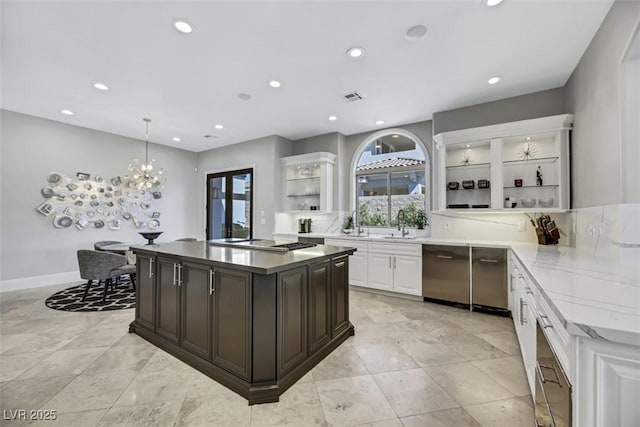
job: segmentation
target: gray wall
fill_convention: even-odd
[[[280,158],[293,154],[292,142],[279,136],[270,136],[198,153],[197,203],[193,205],[198,213],[198,220],[200,227],[199,237],[205,237],[206,219],[206,177],[207,173],[228,171],[250,167],[254,167],[254,179],[253,238],[271,238],[274,228],[275,212],[282,209],[282,187]],[[265,219],[265,224],[261,224],[261,219]]]
[[[81,171],[108,177],[126,175],[129,162],[135,157],[144,158],[144,141],[123,137],[4,110],[0,110],[0,232],[1,238],[0,279],[4,280],[77,271],[76,249],[92,248],[95,241],[108,240],[141,243],[146,242],[128,220],[119,231],[88,228],[82,231],[75,228],[57,229],[52,226],[52,217],[45,217],[34,209],[44,201],[39,191],[47,185],[46,177],[54,170],[70,177]],[[197,195],[191,190],[196,184],[196,154],[150,143],[149,152],[166,171],[167,181],[162,198],[153,205],[160,213],[161,229],[164,233],[158,241],[167,241],[182,237],[195,236],[198,230],[195,213],[191,207],[197,204]]]
[[[562,87],[500,100],[441,112],[434,113],[433,117],[434,135],[444,132],[510,122],[567,113],[565,103],[565,89]]]
[[[616,1],[567,83],[567,110],[575,114],[571,151],[572,208],[577,208],[624,202],[639,202],[637,171],[640,161],[637,148],[640,143],[637,139],[623,140],[621,133],[623,100],[621,95],[626,91],[622,61],[626,48],[640,22],[640,1]],[[628,118],[638,125],[638,117]],[[635,96],[636,104],[640,97],[636,91]],[[637,190],[624,192],[624,188]]]

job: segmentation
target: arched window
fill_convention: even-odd
[[[373,226],[388,227],[398,225],[397,216],[401,208],[405,214],[405,225],[409,227],[420,227],[430,204],[429,177],[429,157],[422,141],[413,133],[400,129],[391,129],[382,132],[378,132],[365,139],[356,152],[352,164],[352,194],[355,194],[354,209],[357,205],[359,223],[363,226]]]

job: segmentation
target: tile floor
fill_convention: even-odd
[[[99,313],[70,313],[50,310],[43,303],[45,298],[64,286],[0,293],[0,425],[31,425],[29,421],[11,421],[9,410],[49,409],[57,411],[57,420],[36,422],[31,424],[74,426],[272,426],[353,425],[387,427],[442,426],[527,426],[532,424],[531,400],[511,319],[468,312],[460,309],[357,291],[351,291],[351,318],[357,332],[284,394],[278,403],[248,406],[247,401],[188,366],[127,331],[134,310]]]

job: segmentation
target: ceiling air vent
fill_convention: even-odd
[[[353,102],[358,101],[364,99],[364,97],[357,91],[353,91],[353,92],[343,95],[343,99],[347,102]]]

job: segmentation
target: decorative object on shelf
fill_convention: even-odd
[[[529,143],[523,143],[523,144],[520,151],[520,159],[523,160],[531,160],[536,158],[535,154],[537,151],[537,149],[533,144]]]
[[[538,201],[539,206],[542,207],[548,208],[553,206],[554,201],[553,197],[549,197],[547,198],[539,198]]]
[[[536,203],[536,199],[535,198],[531,198],[529,199],[520,199],[520,202],[524,208],[530,208],[535,207]]]
[[[464,180],[463,179],[462,184],[463,189],[473,189],[475,188],[475,184],[473,180]]]
[[[450,190],[458,190],[459,188],[459,182],[455,181],[450,181],[452,182],[448,182],[447,187]]]
[[[507,208],[514,208],[517,206],[517,202],[516,198],[512,197],[506,197],[505,200],[504,207]]]
[[[46,178],[49,186],[41,189],[41,196],[46,199],[42,204],[36,207],[37,211],[44,216],[54,215],[52,223],[54,227],[59,229],[70,228],[73,224],[77,230],[96,229],[102,229],[108,224],[110,230],[119,230],[121,225],[121,219],[133,219],[138,226],[152,228],[159,226],[158,218],[161,213],[150,209],[155,198],[148,190],[129,190],[125,197],[119,186],[122,182],[121,177],[115,177],[108,181],[98,180],[99,176],[95,176],[92,181],[91,174],[84,172],[78,172],[74,175],[68,176],[52,171]],[[152,217],[156,222],[147,220]]]
[[[538,186],[542,186],[543,184],[543,177],[541,169],[541,165],[537,167],[536,176],[536,185]]]
[[[554,221],[550,217],[549,215],[542,215],[537,218],[532,218],[531,216],[527,215],[536,232],[539,244],[546,245],[554,245],[559,243],[560,233]]]
[[[129,164],[128,169],[132,174],[129,178],[129,187],[141,190],[153,188],[157,188],[162,186],[163,170],[161,167],[156,173],[154,169],[155,158],[149,161],[148,154],[148,147],[149,143],[148,139],[149,131],[149,124],[152,119],[143,118],[146,124],[145,141],[145,160],[144,164],[140,165],[140,161],[136,158]]]
[[[479,179],[477,182],[479,190],[480,189],[486,189],[490,188],[490,181],[486,179]]]
[[[523,185],[523,179],[515,179],[514,182],[514,186],[517,187],[522,187]]]
[[[463,209],[471,207],[468,205],[470,204],[451,204],[447,205],[447,208],[452,209]]]
[[[464,155],[463,158],[460,163],[465,166],[471,165],[472,161],[471,155],[472,154],[468,153]]]

